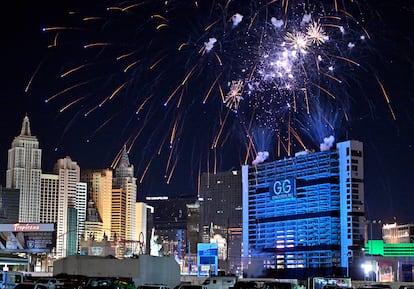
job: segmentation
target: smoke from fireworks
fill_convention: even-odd
[[[269,152],[266,151],[262,152],[259,151],[257,154],[256,158],[252,161],[252,165],[256,165],[264,162],[269,156]]]
[[[320,144],[320,151],[326,151],[332,148],[333,145],[335,140],[333,136],[332,135],[328,137],[326,137],[323,139],[323,143]]]

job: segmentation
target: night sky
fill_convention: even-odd
[[[139,131],[127,127],[134,126],[132,110],[110,105],[103,115],[89,118],[88,122],[81,121],[81,103],[67,113],[59,114],[59,107],[75,99],[67,96],[52,103],[44,103],[45,99],[71,84],[62,85],[56,74],[60,66],[62,71],[70,66],[71,50],[47,49],[52,39],[50,34],[46,35],[41,29],[46,26],[68,25],[67,7],[60,3],[41,1],[11,1],[1,20],[2,52],[2,75],[0,87],[1,104],[0,109],[0,164],[1,184],[5,186],[5,173],[7,166],[7,151],[14,137],[20,133],[21,124],[25,114],[29,115],[33,135],[37,136],[43,153],[43,172],[51,172],[56,159],[69,156],[80,165],[81,169],[109,167],[125,140],[127,134]],[[414,28],[412,21],[414,14],[414,1],[386,1],[372,0],[372,11],[378,22],[369,24],[372,41],[368,53],[361,53],[360,60],[372,66],[359,72],[349,72],[348,77],[355,80],[346,91],[351,96],[350,121],[338,128],[338,140],[355,139],[364,142],[365,160],[365,182],[366,214],[368,219],[386,222],[414,223],[414,191],[413,187],[414,169]],[[208,126],[215,114],[211,112],[212,105],[202,111],[194,111],[185,125],[185,132],[180,137],[193,140],[184,145],[170,184],[166,184],[164,168],[167,158],[152,161],[151,168],[143,183],[138,185],[139,195],[195,195],[198,173],[203,170],[196,162],[205,151],[205,146],[194,145],[193,139],[204,141],[203,127]],[[239,169],[244,156],[243,151],[244,144],[237,143],[237,136],[244,133],[233,128],[233,136],[225,135],[230,139],[217,154],[218,168],[222,170]],[[129,154],[131,163],[136,167],[138,180],[147,162],[143,160],[154,139],[163,138],[157,134],[147,138],[142,134]],[[390,98],[397,120],[393,119],[379,85],[371,71],[375,72]],[[93,4],[100,1],[88,1],[88,7],[75,1],[64,1],[86,14],[96,9]],[[149,121],[154,123],[154,132],[163,128],[156,124],[167,117],[161,113]],[[140,89],[149,89],[152,79],[148,78],[146,87],[136,87],[128,95],[141,93]],[[95,76],[91,72],[86,74],[77,83],[91,79]],[[121,99],[124,106],[130,105],[131,96]],[[96,129],[113,116],[113,120],[95,133]],[[192,121],[199,112],[202,116],[199,123]],[[34,74],[28,93],[24,90]],[[116,76],[107,77],[106,81],[117,81]],[[104,82],[101,87],[96,88],[99,93],[106,88]],[[191,26],[182,34],[199,28]],[[162,41],[153,45],[162,49]],[[77,55],[79,59],[90,57],[86,55]],[[173,79],[173,75],[162,76],[166,79]],[[171,74],[174,70],[169,69],[162,72]],[[92,91],[83,91],[85,98]],[[86,39],[75,39],[79,44]],[[152,9],[144,5],[142,9]],[[167,34],[165,41],[170,41]]]

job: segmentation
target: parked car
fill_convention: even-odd
[[[108,277],[109,278],[101,277],[97,277],[95,278],[88,278],[86,281],[84,286],[81,287],[84,289],[135,289],[135,287],[132,281],[133,280],[125,279],[114,278]]]
[[[369,284],[359,287],[357,288],[359,289],[392,289],[391,285],[387,284],[379,283],[371,283],[373,284]]]
[[[31,283],[20,283],[15,286],[14,289],[48,289],[45,285],[41,284]]]
[[[230,289],[256,289],[260,288],[260,287],[256,281],[244,281],[240,280],[236,282],[233,287],[228,288]]]
[[[143,284],[145,285],[141,285],[136,288],[138,289],[171,289],[167,286],[162,284]]]
[[[383,286],[385,285],[377,284],[373,284],[371,285],[365,285],[357,288],[360,289],[392,289],[391,286],[387,285]],[[380,285],[381,286],[377,286],[379,285]]]
[[[285,282],[275,282],[271,281],[273,282],[264,282],[262,288],[263,289],[292,289],[293,287],[291,283]]]
[[[35,284],[41,284],[45,286],[46,286],[47,289],[58,289],[62,287],[63,287],[64,284],[57,279],[55,278],[40,278],[35,281]]]
[[[3,289],[12,289],[17,285],[24,282],[24,277],[23,273],[19,272],[0,271],[0,288]]]
[[[339,286],[335,284],[327,284],[323,286],[322,289],[339,289]]]
[[[392,286],[390,284],[378,283],[373,283],[375,284],[371,284],[371,286],[382,288],[387,289],[392,289]]]
[[[190,284],[180,284],[178,287],[178,289],[206,289],[206,286],[202,285]]]
[[[236,276],[223,275],[219,275],[217,276],[211,276],[204,280],[205,281],[201,284],[206,286],[206,289],[229,289],[229,288],[234,286],[238,279],[238,277]]]
[[[414,289],[414,285],[402,285],[398,288],[401,289]]]
[[[182,286],[185,285],[189,285],[193,284],[189,281],[181,281],[180,284],[176,285],[174,288],[174,289],[178,289]],[[402,289],[401,287],[400,289]]]

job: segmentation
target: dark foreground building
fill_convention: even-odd
[[[240,171],[234,170],[214,174],[204,173],[201,177],[199,197],[200,211],[200,242],[205,243],[217,242],[218,246],[218,263],[219,269],[229,273],[240,275],[242,270],[241,258],[242,230],[242,188],[241,175]]]

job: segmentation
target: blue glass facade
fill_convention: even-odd
[[[256,272],[249,271],[254,276],[270,274],[276,277],[304,279],[318,275],[348,275],[349,263],[352,258],[354,250],[359,250],[354,242],[363,235],[359,230],[364,227],[358,224],[362,221],[363,209],[352,204],[363,203],[363,187],[359,187],[353,197],[352,183],[363,180],[352,178],[351,165],[351,154],[344,158],[339,155],[345,150],[338,149],[321,152],[301,154],[296,157],[243,168],[243,255],[246,268],[255,268]]]
[[[75,255],[79,254],[78,253],[79,241],[77,221],[77,209],[69,207],[68,209],[67,226],[67,232],[65,237],[66,239],[66,256]]]

